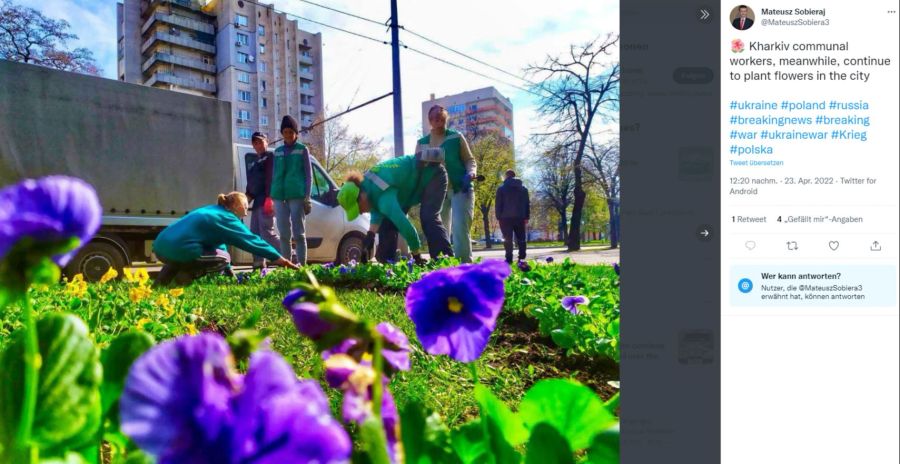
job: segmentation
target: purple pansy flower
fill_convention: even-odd
[[[385,270],[385,274],[387,278],[388,276],[389,278],[394,276],[394,271],[391,269],[389,268]]]
[[[348,274],[349,270],[346,266],[342,265],[340,265],[339,269],[339,273],[342,275]]]
[[[270,270],[268,267],[262,267],[260,270],[260,277],[263,278],[264,278],[269,274]]]
[[[227,343],[218,334],[203,334],[196,336],[186,336],[164,342],[138,358],[130,369],[120,403],[121,430],[145,451],[155,456],[160,463],[235,463],[251,462],[269,464],[284,462],[348,461],[352,446],[346,431],[331,417],[327,400],[315,381],[298,381],[289,365],[276,353],[265,351],[257,352],[251,358],[247,375],[243,378],[233,370],[233,363]]]
[[[409,342],[406,334],[396,327],[386,322],[377,324],[376,329],[390,345],[382,350],[382,354],[389,368],[395,371],[405,371],[410,369],[410,360],[409,356],[410,348]],[[337,354],[348,354],[358,362],[367,354],[368,347],[360,346],[360,342],[356,339],[350,338],[343,341],[339,344],[322,352],[322,358],[326,360]]]
[[[337,354],[328,358],[325,363],[326,367],[325,378],[327,383],[334,388],[340,389],[344,394],[342,405],[342,415],[345,421],[361,424],[373,414],[372,403],[372,385],[375,380],[375,373],[368,361],[358,362],[346,354]],[[392,462],[396,462],[397,453],[400,439],[399,416],[394,400],[388,387],[389,381],[387,377],[382,377],[383,386],[381,411],[382,417],[382,423],[385,430],[390,457]]]
[[[519,270],[523,272],[527,272],[531,270],[531,266],[530,265],[527,261],[523,260],[519,260],[517,263]]]
[[[470,362],[478,358],[487,344],[503,305],[504,297],[504,280],[510,273],[510,267],[504,262],[492,260],[477,264],[470,264],[437,270],[427,274],[409,287],[406,296],[406,310],[416,327],[416,334],[427,352],[434,355],[448,355],[460,362]]]
[[[547,256],[545,260],[547,264],[548,263],[549,264],[554,262],[554,258],[551,256]]]
[[[100,226],[102,210],[95,189],[80,179],[64,176],[49,176],[38,179],[27,179],[13,185],[0,189],[0,259],[4,258],[7,254],[20,239],[28,237],[38,242],[61,242],[76,237],[80,240],[80,246],[88,242]],[[60,266],[65,266],[77,252],[77,248],[51,258]]]
[[[323,269],[329,270],[333,268],[334,268],[335,264],[333,262],[329,262],[322,265]]]
[[[415,262],[414,258],[410,257],[407,261],[407,264],[408,272],[412,273]]]
[[[302,334],[314,340],[318,340],[325,334],[333,329],[333,325],[321,318],[319,306],[314,303],[298,301],[306,293],[300,289],[294,289],[287,294],[283,301],[283,305],[291,315],[296,329]]]
[[[589,303],[589,299],[587,297],[578,295],[580,296],[568,296],[564,297],[561,301],[562,306],[573,314],[580,314],[580,310],[576,307],[580,305],[585,305]]]
[[[349,264],[350,268],[355,267],[359,264],[358,263],[355,259],[351,259],[348,264]]]

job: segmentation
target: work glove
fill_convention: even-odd
[[[363,261],[367,263],[374,254],[375,240],[376,233],[372,231],[368,231],[363,241]]]
[[[270,216],[274,216],[274,202],[271,197],[266,197],[263,203],[263,211],[265,215]]]
[[[472,187],[472,177],[470,173],[466,173],[463,178],[461,188],[461,192],[463,193],[467,193],[471,191]]]
[[[305,215],[309,215],[311,213],[312,209],[312,204],[310,199],[309,198],[305,198],[303,208],[304,206],[304,211]]]

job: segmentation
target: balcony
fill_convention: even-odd
[[[145,85],[150,86],[160,83],[170,84],[211,93],[216,93],[216,86],[215,84],[188,78],[179,77],[169,72],[157,71],[148,79]]]
[[[154,52],[144,63],[142,67],[142,71],[146,71],[157,62],[163,62],[178,65],[195,69],[214,74],[217,71],[215,65],[210,63],[206,63],[199,59],[189,58],[162,52]]]
[[[184,28],[201,32],[208,34],[215,34],[215,28],[213,24],[196,20],[182,16],[171,14],[156,12],[146,21],[142,27],[141,32],[142,34],[153,24],[158,21],[168,24],[179,26]]]
[[[314,80],[314,76],[312,73],[308,72],[299,71],[298,74],[299,78],[305,80],[312,81]]]
[[[314,64],[311,56],[304,55],[300,54],[302,55],[298,55],[298,61],[301,63],[310,65]]]
[[[300,87],[298,92],[302,95],[305,95],[311,97],[315,95],[315,94],[312,88],[306,88]]]
[[[315,108],[313,105],[301,104],[300,105],[300,111],[303,113],[315,113]]]
[[[145,52],[147,49],[157,41],[161,41],[170,43],[206,52],[207,53],[214,54],[216,50],[215,46],[193,39],[188,36],[180,35],[175,35],[163,32],[154,32],[149,37],[142,45],[141,49],[141,53]]]

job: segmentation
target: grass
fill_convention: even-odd
[[[323,363],[312,343],[297,333],[289,315],[282,307],[281,300],[291,287],[291,278],[276,271],[275,275],[246,284],[197,283],[185,288],[182,296],[169,298],[173,306],[168,309],[158,299],[167,293],[158,290],[134,303],[128,294],[137,284],[122,282],[88,284],[83,292],[73,294],[64,284],[30,292],[38,313],[61,310],[72,312],[86,321],[98,344],[102,347],[117,334],[139,326],[161,340],[197,330],[211,330],[226,334],[233,332],[251,314],[258,310],[262,314],[256,328],[271,330],[272,347],[290,362],[299,376],[321,380],[323,376]],[[607,381],[618,380],[618,365],[610,360],[568,354],[548,338],[541,335],[536,322],[519,309],[506,307],[502,313],[490,343],[477,364],[480,380],[501,399],[516,406],[528,388],[541,378],[572,377],[591,387],[605,400],[617,392]],[[414,325],[406,315],[403,291],[380,289],[346,289],[337,289],[338,297],[347,307],[361,316],[376,321],[389,321],[409,335],[412,347],[412,370],[395,375],[390,387],[400,408],[414,398],[443,416],[449,425],[457,425],[476,415],[477,411],[472,392],[474,385],[469,367],[444,356],[433,356],[425,354],[416,338]],[[8,308],[5,314],[0,314],[0,346],[19,325],[16,308]],[[339,401],[339,393],[323,384],[336,408]]]

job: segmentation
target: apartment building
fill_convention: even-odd
[[[488,87],[480,89],[473,90],[437,98],[432,93],[429,100],[422,102],[422,121],[423,133],[431,132],[428,120],[428,111],[434,105],[440,105],[446,108],[449,114],[448,127],[464,134],[468,140],[472,141],[488,133],[493,133],[505,138],[510,141],[514,141],[513,108],[511,101],[493,87]]]
[[[125,0],[118,4],[118,78],[123,81],[209,97],[231,102],[234,113],[232,131],[234,143],[249,144],[252,132],[259,131],[267,133],[271,141],[280,137],[278,130],[282,116],[289,113],[304,127],[309,127],[323,111],[322,48],[321,34],[313,34],[300,29],[296,20],[291,20],[286,14],[275,11],[274,6],[238,0]],[[322,140],[308,140],[301,134],[303,142],[321,144]]]

